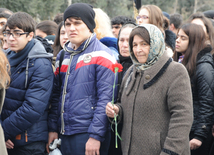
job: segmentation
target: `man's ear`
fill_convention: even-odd
[[[169,27],[169,28],[172,32],[175,28],[174,24],[172,22]]]
[[[30,42],[34,36],[34,32],[30,32],[27,37]]]

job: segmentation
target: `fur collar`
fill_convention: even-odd
[[[208,46],[207,46],[202,50],[198,53],[197,57],[197,61],[201,59],[205,54],[206,56],[206,54],[211,52],[212,48],[209,44]]]

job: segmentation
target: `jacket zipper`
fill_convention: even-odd
[[[64,134],[65,133],[64,126],[64,120],[63,116],[64,112],[64,107],[65,97],[67,92],[66,91],[67,87],[68,77],[70,74],[70,68],[73,57],[74,56],[70,55],[70,60],[69,65],[67,70],[64,84],[62,97],[61,110],[61,134]]]
[[[28,142],[27,129],[25,132],[25,142]]]

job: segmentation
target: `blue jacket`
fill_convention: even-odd
[[[43,46],[38,40],[34,40],[35,44],[29,53],[27,58],[23,61],[16,67],[15,72],[11,76],[11,80],[10,87],[6,91],[6,95],[4,104],[1,116],[2,125],[4,132],[6,142],[9,138],[13,142],[15,146],[21,146],[37,141],[42,141],[47,142],[48,138],[48,128],[47,123],[48,107],[48,103],[52,90],[54,76],[52,67],[51,62],[52,54],[48,54],[45,50]],[[10,51],[7,53],[10,54]]]
[[[53,93],[53,97],[51,103],[51,107],[52,107],[49,118],[49,131],[59,131],[65,135],[72,135],[80,133],[89,133],[89,136],[103,142],[106,131],[108,130],[109,124],[105,111],[106,104],[112,100],[112,94],[114,78],[114,73],[112,70],[112,64],[116,63],[116,60],[113,55],[110,49],[103,45],[100,41],[96,39],[96,35],[92,35],[92,39],[91,37],[80,46],[74,53],[81,50],[84,48],[86,49],[72,57],[71,54],[70,42],[66,43],[66,44],[64,49],[68,49],[65,53],[64,59],[61,67],[60,74],[62,85],[59,90],[59,60],[61,52],[57,55],[56,63],[56,67]],[[89,42],[88,46],[86,45],[88,40]],[[58,119],[58,128],[57,123],[56,119]]]

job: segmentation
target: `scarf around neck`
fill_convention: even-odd
[[[24,49],[19,52],[15,53],[17,52],[12,51],[8,54],[8,58],[11,68],[11,75],[12,75],[18,65],[26,59],[30,51],[33,47],[34,45],[34,41],[33,41],[34,39],[32,39],[32,40],[28,42],[26,46],[25,45]]]

